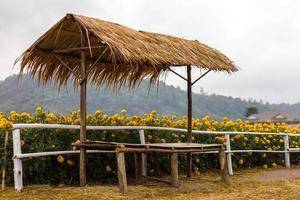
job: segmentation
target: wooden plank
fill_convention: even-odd
[[[126,174],[125,159],[124,152],[120,151],[117,151],[116,155],[117,159],[118,177],[119,185],[119,189],[121,194],[127,194],[127,179]]]
[[[150,180],[164,183],[171,185],[173,184],[171,182],[166,180],[160,179],[156,177],[146,176],[148,177],[144,177]]]
[[[140,153],[136,153],[134,154],[135,158],[135,174],[136,182],[139,183],[141,182],[142,176],[142,154]]]
[[[226,157],[225,150],[223,147],[219,152],[219,161],[220,167],[221,181],[224,182],[228,183],[229,181],[228,174],[228,170],[226,162]]]
[[[130,147],[129,147],[125,144],[119,143],[119,145],[113,145],[102,143],[104,144],[94,143],[84,143],[82,144],[71,144],[76,148],[74,149],[79,149],[80,147],[84,147],[88,149],[101,150],[112,150],[121,145],[123,145],[123,151],[126,152],[134,152],[139,153],[155,152],[170,153],[174,152],[181,153],[195,153],[213,151],[218,151],[222,148],[221,147],[217,147],[199,148],[185,148],[187,149],[181,148],[177,148],[173,147],[163,148],[154,146],[150,148],[150,145],[149,147],[142,145],[130,145]]]
[[[171,180],[172,186],[177,187],[179,186],[178,168],[178,153],[171,153]]]

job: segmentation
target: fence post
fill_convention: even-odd
[[[20,133],[20,129],[14,129],[13,132],[13,153],[14,171],[14,177],[15,191],[16,189],[19,193],[22,190],[23,186],[23,179],[22,164],[22,160],[16,157],[17,155],[21,154],[21,146]]]
[[[147,175],[147,154],[143,153],[142,154],[142,176],[146,177]],[[145,137],[144,130],[139,130],[140,144],[144,144],[146,143],[145,141]]]
[[[285,164],[286,168],[290,168],[290,160],[289,145],[289,137],[290,136],[286,135],[284,137],[284,142],[285,158]]]
[[[229,175],[233,175],[232,160],[232,156],[230,152],[227,152],[227,161],[228,171]],[[230,135],[231,134],[227,134],[225,135],[226,137],[226,151],[231,151]]]

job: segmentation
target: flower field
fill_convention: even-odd
[[[78,182],[79,155],[60,155],[56,156],[24,159],[23,162],[24,180],[25,184],[39,183],[54,184],[76,185]],[[108,115],[98,109],[92,114],[87,115],[87,125],[116,126],[158,126],[165,127],[186,128],[187,124],[187,117],[179,118],[175,116],[159,116],[155,111],[141,116],[127,116],[127,112],[124,108],[119,114]],[[79,130],[44,129],[23,129],[21,135],[22,152],[58,151],[71,149],[71,143],[76,142],[79,138]],[[286,125],[282,123],[275,124],[271,122],[254,124],[238,119],[234,121],[225,118],[221,121],[210,120],[209,116],[205,116],[204,118],[193,118],[193,129],[197,130],[218,131],[232,131],[271,132],[300,133],[300,128],[290,128]],[[79,112],[75,111],[68,115],[60,115],[46,111],[41,107],[37,107],[34,114],[24,113],[19,113],[13,110],[7,115],[0,113],[0,143],[3,144],[5,133],[10,130],[13,123],[28,123],[69,124],[76,125],[80,124]],[[116,160],[114,154],[88,154],[88,169],[87,176],[90,182],[112,182],[116,181]],[[238,149],[283,150],[283,140],[282,136],[270,135],[236,135],[231,137],[231,149]],[[259,167],[266,168],[275,167],[284,163],[284,154],[257,153],[236,153],[232,155],[233,157],[233,168],[242,168]],[[137,131],[121,131],[88,131],[87,138],[93,140],[112,141],[138,143],[139,141]],[[150,143],[181,142],[185,142],[185,134],[173,132],[155,131],[146,131],[146,142]],[[151,175],[160,175],[169,173],[169,160],[168,156],[155,154],[148,155],[148,173]],[[193,158],[193,169],[195,174],[199,174],[201,170],[218,168],[218,162],[217,155],[209,154],[205,155],[195,155]],[[221,143],[225,144],[225,135],[206,135],[194,135],[192,141],[202,143]],[[133,165],[133,155],[127,155],[126,163],[129,176],[134,176]],[[11,184],[13,181],[12,160],[8,159],[7,182]],[[290,147],[296,148],[300,147],[300,141],[299,137],[291,137],[290,142]],[[297,154],[293,154],[290,161],[294,164],[300,164],[300,156]],[[12,147],[11,134],[9,134],[8,158],[12,157]],[[180,155],[180,170],[185,170],[185,157]]]

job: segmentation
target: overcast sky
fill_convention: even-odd
[[[248,99],[251,98],[276,103],[286,102],[291,103],[300,102],[300,12],[300,1],[294,0],[271,1],[263,0],[188,0],[109,0],[105,1],[77,0],[45,0],[41,1],[35,0],[0,0],[0,81],[12,74],[18,72],[18,65],[12,70],[13,61],[42,34],[67,13],[75,13],[98,18],[122,24],[137,29],[168,34],[190,39],[196,39],[219,50],[229,57],[241,68],[240,72],[229,75],[222,73],[210,73],[193,88],[195,92],[199,92],[202,86],[206,92]],[[171,73],[166,82],[185,89],[185,83]],[[199,74],[199,70],[193,70],[194,79]]]

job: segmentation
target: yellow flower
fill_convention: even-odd
[[[267,156],[265,152],[262,156],[264,158]]]
[[[70,166],[73,166],[74,164],[75,163],[71,160],[67,160],[67,164]]]
[[[240,165],[243,165],[244,162],[243,159],[240,159],[239,162]]]
[[[161,139],[160,142],[162,143],[166,143],[166,140],[165,139]]]
[[[35,113],[39,113],[43,112],[43,108],[41,106],[37,106],[35,110],[37,112]]]
[[[76,142],[76,144],[80,144],[80,140],[76,140],[75,144]]]
[[[268,165],[266,164],[262,166],[264,167],[262,168],[267,169],[268,167]]]
[[[60,154],[57,158],[57,160],[59,163],[63,163],[64,161],[64,157],[61,155]]]
[[[25,143],[25,141],[23,140],[21,140],[21,145],[22,147]]]
[[[278,165],[275,163],[276,162],[272,163],[272,167],[274,167],[274,168]]]
[[[125,115],[126,113],[127,115],[127,110],[126,109],[122,109],[121,112],[121,114]]]
[[[111,172],[112,169],[111,168],[108,164],[106,167],[106,171],[109,172]]]

